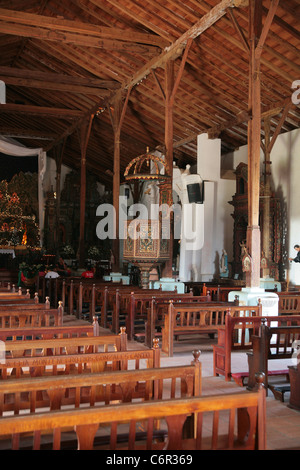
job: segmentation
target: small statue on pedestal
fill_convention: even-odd
[[[228,257],[227,253],[225,249],[223,249],[222,252],[221,260],[220,265],[220,277],[223,278],[228,278],[229,276],[228,261]]]

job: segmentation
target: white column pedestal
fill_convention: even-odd
[[[278,315],[278,306],[279,298],[277,294],[272,292],[267,292],[262,288],[242,288],[242,291],[231,291],[228,295],[228,301],[234,301],[236,294],[239,298],[239,305],[245,305],[254,306],[258,304],[258,300],[260,299],[262,304],[262,316],[274,316]]]
[[[185,285],[183,282],[179,282],[172,278],[161,278],[160,280],[153,282],[153,288],[156,289],[160,289],[161,286],[162,291],[174,291],[176,286],[177,292],[177,293],[181,294],[185,293]]]
[[[281,290],[281,284],[279,281],[275,281],[274,278],[266,277],[260,279],[260,287],[266,289],[275,289],[276,286],[278,292],[282,291]]]

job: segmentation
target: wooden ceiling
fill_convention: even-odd
[[[146,148],[164,150],[165,140],[165,66],[168,60],[175,60],[175,82],[184,64],[184,71],[177,84],[173,110],[174,128],[174,157],[180,166],[196,162],[196,135],[207,131],[210,137],[221,137],[223,155],[247,143],[247,123],[251,115],[248,106],[249,47],[248,36],[248,11],[247,0],[235,0],[227,1],[231,6],[220,13],[220,7],[226,0],[166,0],[162,2],[154,0],[1,0],[0,5],[0,78],[6,85],[6,104],[0,105],[0,134],[12,138],[29,147],[43,147],[52,157],[61,143],[65,142],[62,159],[63,163],[74,168],[80,168],[80,128],[94,115],[86,154],[87,168],[95,173],[101,182],[108,187],[112,185],[114,150],[114,136],[112,121],[116,97],[129,98],[121,131],[120,173],[122,178],[127,164],[135,157],[146,152]],[[299,105],[290,105],[293,81],[300,80],[300,0],[280,0],[264,46],[261,62],[262,116],[271,116],[271,132],[286,132],[299,127],[300,117]],[[263,23],[273,0],[262,0]],[[213,14],[218,9],[219,14],[216,18]]]

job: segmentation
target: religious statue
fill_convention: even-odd
[[[241,251],[241,257],[240,255],[241,259],[242,259],[245,254],[246,252],[247,254],[246,241],[244,240],[240,243]]]
[[[261,258],[261,269],[267,269],[268,267],[268,261],[265,255],[264,251],[262,251]]]
[[[244,272],[250,272],[252,268],[252,259],[249,253],[248,252],[246,245],[246,241],[242,241],[244,242],[240,243],[241,251],[242,270]]]
[[[225,249],[223,249],[222,252],[221,260],[220,265],[220,277],[225,278],[227,278],[229,275],[228,262],[228,257],[227,253]]]

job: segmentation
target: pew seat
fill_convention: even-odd
[[[241,372],[231,373],[231,376],[234,380],[239,386],[243,386],[246,385],[245,380],[249,378],[249,373],[250,372],[246,371],[245,372]],[[270,370],[268,371],[268,375],[269,377],[276,376],[285,376],[287,381],[289,378],[289,372],[288,368],[283,370]]]

